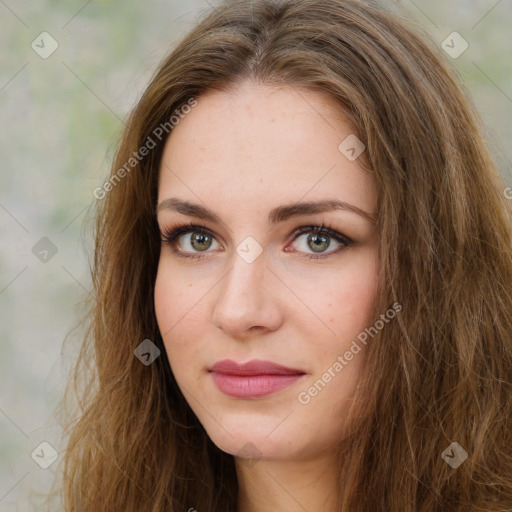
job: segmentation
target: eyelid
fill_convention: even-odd
[[[172,227],[167,227],[161,230],[161,235],[165,242],[171,243],[173,242],[182,235],[187,234],[191,232],[198,232],[203,233],[216,238],[216,235],[210,230],[206,227],[190,223],[188,224],[178,224]]]
[[[329,227],[323,223],[320,225],[308,225],[300,227],[294,230],[290,237],[294,240],[299,236],[303,234],[310,233],[315,233],[333,238],[338,242],[346,245],[347,246],[354,244],[354,241],[347,236],[334,229]]]
[[[334,229],[329,227],[323,223],[320,225],[304,225],[294,230],[288,238],[287,244],[292,241],[295,241],[299,236],[309,233],[315,233],[332,238],[343,247],[323,253],[305,253],[298,251],[299,253],[304,254],[317,259],[324,258],[340,251],[340,249],[352,246],[356,243],[347,236]],[[177,224],[172,227],[167,227],[161,230],[162,242],[170,244],[174,252],[183,257],[199,259],[203,257],[200,252],[193,252],[189,253],[178,250],[175,246],[180,236],[194,232],[203,233],[217,240],[217,235],[204,226],[194,224],[191,222],[187,224]],[[207,251],[202,252],[206,254],[213,251]]]

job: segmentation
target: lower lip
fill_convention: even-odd
[[[285,375],[268,374],[264,375],[243,376],[211,372],[212,377],[219,390],[227,395],[238,398],[257,398],[265,396],[285,388],[289,386],[305,375],[301,374]]]

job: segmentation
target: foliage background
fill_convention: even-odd
[[[0,166],[0,377],[0,511],[37,511],[55,475],[56,464],[42,470],[30,456],[43,440],[49,442],[58,452],[65,448],[65,438],[51,414],[62,393],[66,377],[75,356],[70,346],[63,352],[63,339],[78,321],[90,282],[88,260],[92,252],[91,231],[94,203],[93,190],[105,181],[124,120],[162,57],[193,24],[198,15],[212,8],[209,0],[148,0],[140,3],[133,0],[37,0],[30,2],[0,1]],[[401,0],[412,16],[439,44],[455,30],[469,42],[469,49],[457,60],[447,57],[468,89],[487,128],[487,135],[507,184],[512,185],[512,69],[511,0]],[[44,60],[30,46],[44,30],[58,42],[58,50]],[[31,249],[46,236],[58,251],[45,262],[39,260]],[[71,336],[77,346],[80,334]]]

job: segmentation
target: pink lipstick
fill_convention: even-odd
[[[269,361],[264,361],[255,359],[243,364],[239,364],[231,360],[223,360],[216,363],[209,369],[213,379],[220,391],[229,396],[250,399],[259,398],[270,394],[289,386],[306,374],[303,370],[289,368]]]

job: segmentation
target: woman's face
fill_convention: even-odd
[[[172,370],[182,393],[214,443],[225,452],[257,458],[298,460],[329,452],[343,432],[343,425],[354,391],[365,365],[365,344],[355,349],[352,341],[375,320],[372,316],[378,281],[378,234],[374,223],[356,210],[376,214],[376,192],[371,173],[362,169],[356,157],[360,149],[349,125],[333,113],[340,110],[330,97],[306,89],[268,87],[248,81],[234,92],[209,91],[199,97],[197,105],[175,126],[165,146],[159,178],[158,199],[158,223],[162,234],[191,223],[207,230],[183,232],[172,242],[162,242],[155,292],[156,315]],[[292,370],[284,374],[270,364],[239,375],[227,366],[210,371],[216,363],[225,359],[240,364],[253,360],[267,361]],[[354,210],[313,206],[318,202],[341,201],[353,206]],[[315,232],[310,228],[323,225],[334,232]],[[353,357],[343,357],[350,350]]]

